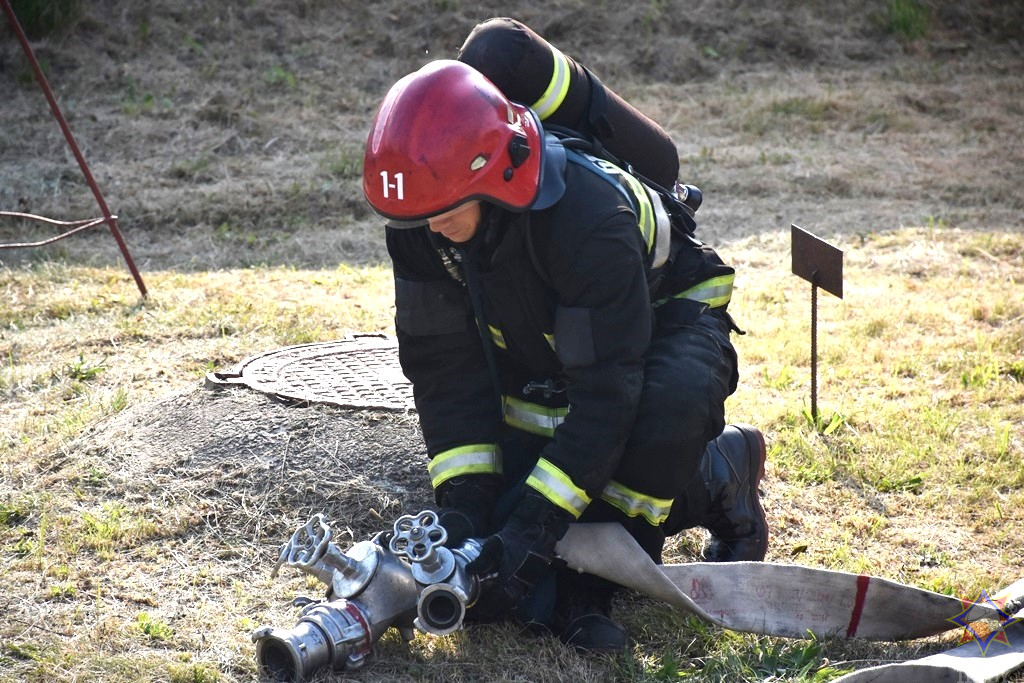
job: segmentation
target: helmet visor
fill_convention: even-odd
[[[397,219],[388,217],[378,212],[370,205],[374,213],[388,228],[401,229],[408,229],[424,227],[428,226],[432,221],[445,221],[458,216],[464,212],[480,204],[480,200],[473,199],[462,203],[453,208],[435,215],[416,219]]]

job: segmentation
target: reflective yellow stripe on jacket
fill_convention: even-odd
[[[568,407],[550,407],[532,403],[506,395],[504,399],[504,423],[532,434],[549,437],[553,437],[555,429],[563,422],[568,412]]]
[[[568,476],[557,467],[541,457],[525,483],[540,493],[551,502],[578,518],[590,503],[591,499],[584,490],[576,486]]]
[[[655,306],[660,305],[671,299],[683,298],[703,302],[714,308],[725,306],[730,302],[735,278],[735,274],[727,274],[708,279],[682,292],[656,302]]]
[[[431,485],[436,488],[445,481],[453,477],[467,474],[496,473],[502,473],[500,452],[495,444],[469,444],[438,453],[433,457],[428,465],[428,471],[431,478]]]
[[[640,493],[612,479],[606,486],[600,495],[602,499],[617,508],[630,517],[640,516],[653,526],[657,526],[661,524],[667,519],[673,503],[673,499],[660,499]]]
[[[553,59],[552,77],[544,93],[530,108],[534,110],[541,120],[548,118],[561,106],[569,89],[570,81],[570,67],[567,58],[558,50],[552,47]]]

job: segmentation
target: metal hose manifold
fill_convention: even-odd
[[[466,565],[480,555],[481,543],[475,539],[468,539],[455,549],[445,548],[447,534],[434,511],[425,511],[418,514],[400,517],[394,524],[394,534],[389,544],[390,550],[397,555],[404,555],[412,563],[411,571],[418,583],[424,586],[417,602],[417,617],[414,624],[421,631],[437,635],[446,635],[461,628],[468,607],[475,603],[478,596],[478,581],[464,570]]]
[[[377,639],[390,627],[396,627],[405,639],[412,639],[414,626],[427,633],[444,635],[461,628],[468,607],[474,603],[478,592],[477,581],[466,573],[465,566],[479,555],[480,543],[470,539],[454,550],[443,547],[448,535],[432,510],[398,518],[391,532],[378,534],[372,541],[359,542],[343,554],[331,541],[333,533],[319,513],[295,531],[289,542],[282,546],[272,576],[285,564],[318,578],[329,587],[325,601],[297,598],[295,604],[302,607],[298,624],[289,630],[263,626],[252,633],[260,669],[276,681],[303,681],[327,665],[336,670],[352,670],[361,667]]]

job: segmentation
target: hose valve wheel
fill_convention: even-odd
[[[397,519],[394,525],[394,533],[389,543],[389,550],[398,557],[406,557],[412,565],[412,573],[418,582],[424,584],[438,583],[449,578],[455,569],[455,559],[451,552],[444,545],[448,538],[447,531],[440,523],[436,511],[426,510],[414,515],[405,515]]]

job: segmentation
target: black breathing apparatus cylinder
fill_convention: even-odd
[[[636,172],[671,191],[677,183],[679,168],[678,152],[672,140],[660,126],[603,85],[592,72],[560,51],[524,24],[509,18],[494,18],[477,25],[460,49],[459,60],[472,66],[485,75],[511,100],[531,107],[545,124],[568,128],[595,139],[613,155],[629,163]]]

